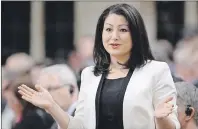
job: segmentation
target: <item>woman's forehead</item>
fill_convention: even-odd
[[[104,24],[107,25],[112,26],[116,24],[119,25],[126,25],[124,26],[128,25],[128,22],[124,16],[115,14],[109,14],[106,18]]]

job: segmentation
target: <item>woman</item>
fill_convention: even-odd
[[[82,72],[81,79],[82,79],[78,105],[74,117],[72,117],[65,113],[54,101],[49,93],[41,86],[37,85],[36,87],[38,91],[35,91],[23,85],[19,87],[19,93],[23,94],[23,99],[27,100],[35,105],[45,109],[49,113],[51,114],[58,123],[62,129],[152,129],[156,128],[161,129],[179,129],[179,123],[176,116],[176,90],[168,67],[166,63],[154,61],[150,49],[147,35],[143,21],[138,11],[133,7],[126,4],[117,4],[109,7],[103,12],[99,19],[96,30],[94,53],[95,66],[85,68]]]

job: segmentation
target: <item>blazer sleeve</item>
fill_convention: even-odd
[[[174,123],[176,127],[176,129],[180,129],[180,125],[178,120],[177,117],[177,107],[176,102],[177,94],[176,90],[170,70],[168,64],[163,62],[164,63],[160,63],[158,71],[155,77],[155,84],[153,86],[153,100],[154,108],[162,101],[168,97],[168,96],[172,96],[174,99],[172,101],[173,105],[174,103],[174,108],[172,114],[169,115],[170,118]]]
[[[69,117],[70,121],[69,122],[68,129],[85,129],[84,122],[83,124],[84,116],[84,108],[86,96],[87,96],[86,91],[87,90],[86,87],[85,78],[85,74],[88,69],[88,67],[86,68],[82,71],[81,78],[81,85],[79,94],[78,103],[76,108],[75,115],[74,117],[70,116]]]

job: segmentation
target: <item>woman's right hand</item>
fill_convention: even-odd
[[[22,95],[22,99],[23,99],[31,103],[36,106],[41,108],[47,111],[48,113],[48,111],[54,104],[55,103],[52,97],[48,91],[41,86],[40,85],[36,85],[35,88],[38,90],[36,91],[34,90],[25,85],[22,85],[18,87],[19,91],[18,92]]]

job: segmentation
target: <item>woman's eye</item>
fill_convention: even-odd
[[[128,30],[126,29],[120,29],[121,32],[128,32]]]
[[[110,28],[106,28],[106,32],[107,31],[109,32],[113,30]]]

